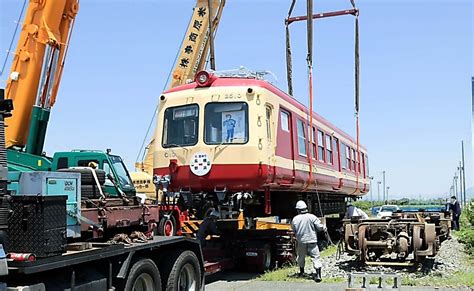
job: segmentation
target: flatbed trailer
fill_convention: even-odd
[[[8,261],[8,275],[0,277],[0,290],[19,290],[115,290],[157,290],[204,290],[204,262],[200,247],[196,240],[178,236],[172,237],[155,236],[152,240],[141,243],[125,244],[103,243],[84,243],[72,244],[76,248],[83,246],[88,248],[83,250],[69,250],[61,255],[30,261]],[[24,289],[25,285],[31,289]]]

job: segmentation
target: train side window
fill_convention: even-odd
[[[365,156],[365,168],[366,176],[369,176],[370,175],[369,170],[369,162],[367,154]]]
[[[283,131],[289,132],[289,114],[287,112],[283,111],[281,111],[280,114],[281,123],[281,127]]]
[[[351,152],[350,147],[346,145],[345,149],[346,155],[346,159],[347,169],[351,170],[352,168],[351,155],[350,157]]]
[[[364,153],[361,153],[361,161],[362,165],[361,169],[363,173],[363,177],[366,178],[365,163]]]
[[[324,134],[322,131],[318,130],[317,132],[318,136],[318,157],[319,161],[323,162],[325,161],[324,156]]]
[[[312,145],[311,143],[312,149],[312,158],[316,160],[317,156],[316,153],[317,149],[316,138],[316,129],[315,127],[311,127],[311,139]]]
[[[350,149],[352,150],[351,154],[352,158],[352,170],[355,171],[356,171],[356,151],[354,149]]]
[[[267,138],[269,140],[271,140],[271,130],[272,132],[271,119],[272,111],[271,107],[267,105],[266,108],[266,120]]]
[[[331,165],[333,164],[333,156],[332,141],[332,137],[328,135],[326,135],[326,159],[328,164]]]
[[[307,155],[306,148],[306,144],[305,127],[303,121],[302,121],[298,119],[297,121],[297,125],[298,143],[298,153],[303,156],[305,156]]]
[[[342,169],[347,169],[348,166],[347,161],[347,147],[344,143],[340,143],[340,147],[342,152],[341,155],[341,163]]]
[[[356,157],[355,155],[356,159],[357,171],[360,173],[362,173],[361,169],[361,165],[360,156],[359,152],[356,151]]]
[[[334,159],[334,165],[335,163],[338,167],[339,172],[340,170],[340,165],[339,148],[339,143],[338,138],[334,137],[333,139],[333,143]]]

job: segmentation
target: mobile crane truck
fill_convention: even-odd
[[[120,157],[107,152],[77,151],[54,154],[53,159],[42,154],[50,110],[55,101],[73,23],[79,8],[77,0],[30,0],[5,90],[0,91],[0,290],[19,290],[113,290],[196,290],[204,288],[204,263],[199,244],[194,240],[183,237],[165,237],[154,236],[160,215],[158,205],[144,205],[137,199],[133,185]],[[13,116],[5,121],[8,126],[5,138],[3,117],[9,117],[13,112]],[[129,237],[121,232],[132,233]]]
[[[91,288],[129,290],[194,290],[203,288],[205,273],[211,273],[245,263],[261,270],[268,269],[274,261],[270,256],[267,244],[252,245],[251,236],[261,241],[274,238],[274,227],[255,236],[244,230],[235,237],[229,234],[214,238],[206,250],[207,263],[196,240],[184,237],[157,237],[159,223],[170,221],[166,207],[177,209],[174,205],[144,204],[138,198],[128,172],[120,157],[109,152],[84,150],[55,153],[52,158],[42,154],[50,111],[55,102],[73,23],[78,10],[78,1],[71,0],[58,1],[30,1],[5,91],[0,90],[5,99],[0,109],[8,117],[14,105],[13,117],[7,119],[5,145],[0,145],[7,158],[7,163],[3,164],[2,180],[8,187],[3,187],[0,228],[4,253],[0,252],[2,269],[0,277],[1,288],[7,287],[12,290],[87,289]],[[180,212],[176,227],[178,234],[183,223],[188,221],[185,210]],[[244,247],[234,248],[240,242],[246,242]],[[196,11],[207,11],[205,7],[198,7]],[[175,234],[172,229],[164,234]],[[287,256],[291,256],[291,251],[286,251]]]

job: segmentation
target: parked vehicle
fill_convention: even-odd
[[[385,205],[381,206],[377,213],[377,218],[380,218],[391,217],[393,212],[399,211],[401,209],[396,205]]]

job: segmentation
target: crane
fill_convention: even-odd
[[[23,153],[40,156],[43,151],[45,137],[51,109],[55,103],[61,78],[74,21],[79,9],[79,0],[45,0],[43,1],[30,1],[19,38],[5,90],[5,98],[13,100],[14,106],[13,117],[6,120],[6,146],[9,150],[9,160],[21,159],[22,164],[25,160]]]
[[[194,79],[194,75],[205,67],[207,58],[210,53],[211,65],[213,62],[213,48],[212,41],[220,21],[225,4],[225,0],[197,0],[196,5],[193,10],[193,14],[189,24],[177,58],[172,71],[172,79],[169,84],[168,89],[184,84]],[[136,162],[135,166],[138,172],[131,172],[131,176],[137,190],[146,192],[155,193],[154,189],[149,186],[153,171],[153,151],[155,138],[152,139],[145,148],[144,159],[140,162]],[[212,22],[212,26],[208,25]],[[212,35],[210,32],[211,27]]]

